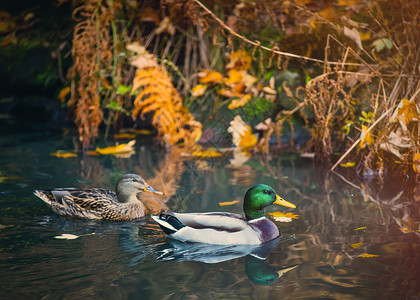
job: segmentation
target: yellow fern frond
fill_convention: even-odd
[[[159,138],[171,145],[182,142],[186,145],[190,145],[194,144],[201,134],[201,130],[202,126],[200,122],[196,121],[188,109],[183,106],[182,99],[173,85],[170,76],[162,66],[156,67],[149,67],[137,70],[133,83],[132,94],[137,91],[139,92],[134,101],[134,107],[132,117],[135,121],[139,116],[142,117],[147,113],[153,113],[152,123],[157,129]],[[146,55],[150,56],[151,54],[147,52]]]

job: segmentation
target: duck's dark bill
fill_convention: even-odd
[[[297,207],[293,204],[285,200],[278,195],[276,195],[276,201],[273,203],[275,204],[291,208],[295,208]]]
[[[149,185],[147,185],[144,189],[145,192],[148,192],[159,195],[164,195],[164,193],[159,191],[155,189]]]

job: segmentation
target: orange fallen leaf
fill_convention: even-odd
[[[402,101],[403,104],[401,108],[398,109],[398,113],[397,117],[407,128],[411,121],[417,121],[419,118],[419,114],[418,112],[417,105],[404,98]]]
[[[134,151],[133,147],[136,141],[134,139],[126,144],[121,144],[119,145],[102,148],[96,148],[95,151],[103,155],[114,154],[118,154],[130,152]]]
[[[420,153],[416,153],[413,157],[413,168],[416,173],[420,173]]]
[[[233,205],[240,202],[238,201],[240,200],[233,200],[235,201],[225,202],[219,202],[219,206],[226,206]]]
[[[351,244],[351,247],[354,249],[356,249],[363,245],[363,243],[353,243],[355,244]]]
[[[230,62],[226,65],[226,69],[239,69],[237,70],[244,69],[248,70],[251,66],[252,60],[251,56],[247,54],[248,53],[244,50],[240,50],[233,52],[230,56]]]
[[[200,83],[218,83],[222,81],[223,77],[221,73],[214,71],[208,70],[204,70],[198,74]]]
[[[360,148],[363,149],[364,149],[366,145],[369,146],[374,142],[374,139],[372,137],[371,131],[367,131],[368,129],[368,127],[364,125],[362,125],[362,131],[360,137]]]
[[[233,143],[236,147],[240,147],[246,150],[251,148],[257,143],[257,139],[255,135],[253,133],[252,135],[251,127],[244,122],[241,117],[242,116],[237,115],[230,123],[230,127],[226,130],[232,134],[232,141]]]
[[[65,102],[65,100],[66,96],[71,92],[70,87],[66,87],[62,89],[61,90],[59,93],[58,98],[61,102]]]
[[[119,134],[115,134],[112,136],[116,139],[132,139],[136,137],[136,135],[135,134],[125,133],[121,133]]]
[[[191,94],[193,97],[197,97],[202,96],[205,92],[207,88],[207,85],[203,84],[200,84],[196,85],[193,89],[192,87]]]
[[[77,157],[78,155],[74,153],[64,152],[63,152],[58,151],[54,153],[50,153],[50,156],[54,156],[60,158],[64,158]]]
[[[364,253],[360,255],[357,257],[368,258],[379,257],[379,255],[370,254],[366,253]]]
[[[244,74],[245,76],[246,71],[236,70],[237,69],[232,69],[228,71],[228,76],[224,81],[226,85],[229,85],[236,84],[242,82],[243,78]]]
[[[228,109],[232,110],[236,108],[241,107],[247,104],[251,98],[251,95],[249,94],[247,94],[242,97],[238,99],[232,100],[232,102],[228,105]]]

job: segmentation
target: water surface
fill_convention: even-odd
[[[0,298],[16,298],[74,299],[83,298],[122,299],[403,299],[416,299],[420,297],[420,283],[419,206],[415,186],[410,189],[395,181],[354,186],[333,174],[322,175],[310,159],[287,153],[273,156],[255,156],[241,165],[231,155],[209,159],[194,159],[175,151],[166,151],[158,147],[152,137],[141,137],[137,140],[136,153],[128,158],[109,156],[80,156],[76,158],[61,159],[48,155],[60,149],[73,149],[71,138],[63,138],[61,134],[30,133],[26,134],[3,135],[0,139],[0,261],[1,267]],[[32,192],[36,189],[76,186],[83,187],[91,186],[113,188],[118,176],[128,172],[141,174],[156,188],[166,192],[165,205],[178,212],[228,211],[242,213],[242,198],[248,187],[256,183],[270,184],[282,197],[298,206],[295,210],[271,206],[266,212],[280,211],[297,213],[300,218],[288,223],[276,222],[282,233],[281,238],[261,250],[250,247],[226,247],[179,243],[167,239],[150,217],[128,222],[106,222],[71,219],[53,214]],[[78,235],[78,239],[66,240],[54,238],[64,233]],[[237,204],[221,207],[218,202],[240,200]],[[276,270],[292,268],[279,277]],[[266,260],[255,260],[256,254],[266,256]]]

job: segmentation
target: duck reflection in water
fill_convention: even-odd
[[[266,264],[266,260],[271,251],[278,245],[280,238],[258,245],[218,245],[194,243],[186,243],[173,240],[168,240],[158,251],[158,261],[194,261],[211,264],[225,262],[231,260],[240,258],[245,256],[245,272],[250,281],[258,285],[270,285],[276,282],[282,276],[288,272],[298,267],[298,265],[293,265],[283,268],[277,269]]]

